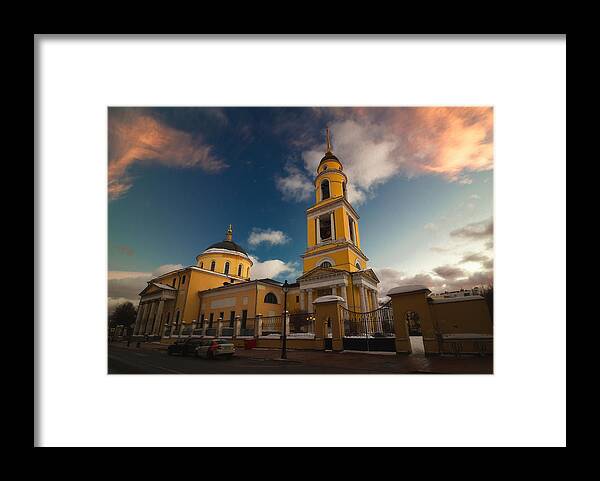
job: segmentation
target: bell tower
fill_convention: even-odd
[[[333,152],[329,127],[326,131],[326,151],[317,168],[314,184],[315,188],[315,203],[306,211],[307,223],[307,248],[303,257],[304,274],[316,267],[331,267],[351,272],[367,269],[368,259],[360,249],[359,216],[347,199],[347,177],[343,170],[343,164]]]

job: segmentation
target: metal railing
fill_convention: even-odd
[[[314,334],[314,316],[310,313],[295,313],[289,315],[289,334]]]
[[[281,335],[282,331],[283,320],[283,316],[270,316],[266,317],[262,317],[262,335],[265,336],[272,334],[277,334]]]
[[[345,337],[395,337],[393,314],[390,301],[381,307],[372,311],[362,312],[351,311],[342,306],[342,318],[344,323]]]

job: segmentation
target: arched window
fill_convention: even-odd
[[[271,304],[276,304],[278,303],[277,298],[274,293],[270,292],[266,294],[264,299],[264,303]]]
[[[357,269],[361,270],[362,268],[360,262],[357,260],[355,265]]]
[[[227,275],[229,274],[230,263],[226,261],[224,269],[224,274]]]
[[[320,266],[322,267],[326,267],[327,268],[332,267],[332,266],[331,262],[327,261],[323,261],[325,262],[322,262]]]
[[[238,269],[238,271],[237,276],[240,277],[242,276],[242,268],[243,268],[242,264],[239,264]]]
[[[321,200],[329,199],[330,195],[330,191],[329,180],[326,179],[321,182]]]
[[[213,259],[213,261],[211,263],[210,269],[211,271],[215,271],[216,263]]]
[[[183,285],[185,284],[186,276],[184,275],[182,276],[182,280],[181,284]]]

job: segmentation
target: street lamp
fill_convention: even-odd
[[[284,293],[284,306],[283,310],[282,333],[282,348],[281,359],[287,359],[286,344],[287,337],[286,335],[287,327],[286,329],[287,317],[287,294],[289,290],[289,286],[286,278],[283,285],[282,289]]]

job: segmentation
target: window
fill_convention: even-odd
[[[354,223],[355,225],[354,219],[349,216],[348,215],[349,224],[350,238],[352,242],[352,243],[356,244],[355,237],[355,228]]]
[[[216,263],[213,259],[213,261],[211,263],[210,269],[211,271],[215,271]]]
[[[300,301],[300,296],[296,296],[296,303],[299,303]]]
[[[332,266],[331,262],[327,261],[323,261],[325,262],[322,262],[320,266],[322,267],[326,267],[327,268],[332,267]]]
[[[224,269],[224,274],[227,275],[229,274],[229,269],[230,265],[228,261],[227,263],[226,261]]]
[[[330,191],[329,180],[326,179],[321,182],[321,200],[324,200],[330,198]]]
[[[176,283],[176,278],[174,278],[172,282],[172,286],[175,287]]]
[[[234,327],[235,313],[235,311],[231,311],[230,314],[230,320],[229,327]]]
[[[220,312],[219,317],[220,320],[223,320],[224,316],[224,312]]]
[[[178,311],[176,312],[176,316],[175,325],[178,326],[179,324],[180,312]]]
[[[344,182],[342,183],[343,191],[343,195],[345,199],[347,196],[346,186],[346,182]]]
[[[250,275],[250,267],[248,267],[247,270],[247,276],[249,279]]]
[[[332,238],[332,233],[331,216],[329,213],[319,217],[319,233],[321,241],[328,240]]]
[[[357,269],[361,270],[362,268],[360,262],[357,260],[355,265]]]
[[[211,312],[209,318],[209,322],[208,327],[211,328],[212,328],[214,317],[214,313]]]
[[[186,277],[187,276],[183,275],[181,285],[184,285],[185,283]]]
[[[237,276],[240,277],[242,276],[242,268],[243,268],[242,264],[239,264],[238,268],[238,272]]]
[[[203,262],[201,262],[199,267],[202,269],[203,267]]]
[[[204,312],[202,315],[201,313],[200,322],[200,328],[203,328],[204,324],[205,316]]]
[[[264,299],[264,303],[271,304],[276,304],[278,303],[277,298],[272,292],[270,292],[266,294]]]
[[[242,316],[241,329],[246,329],[247,314],[247,310],[243,310],[242,312]]]

